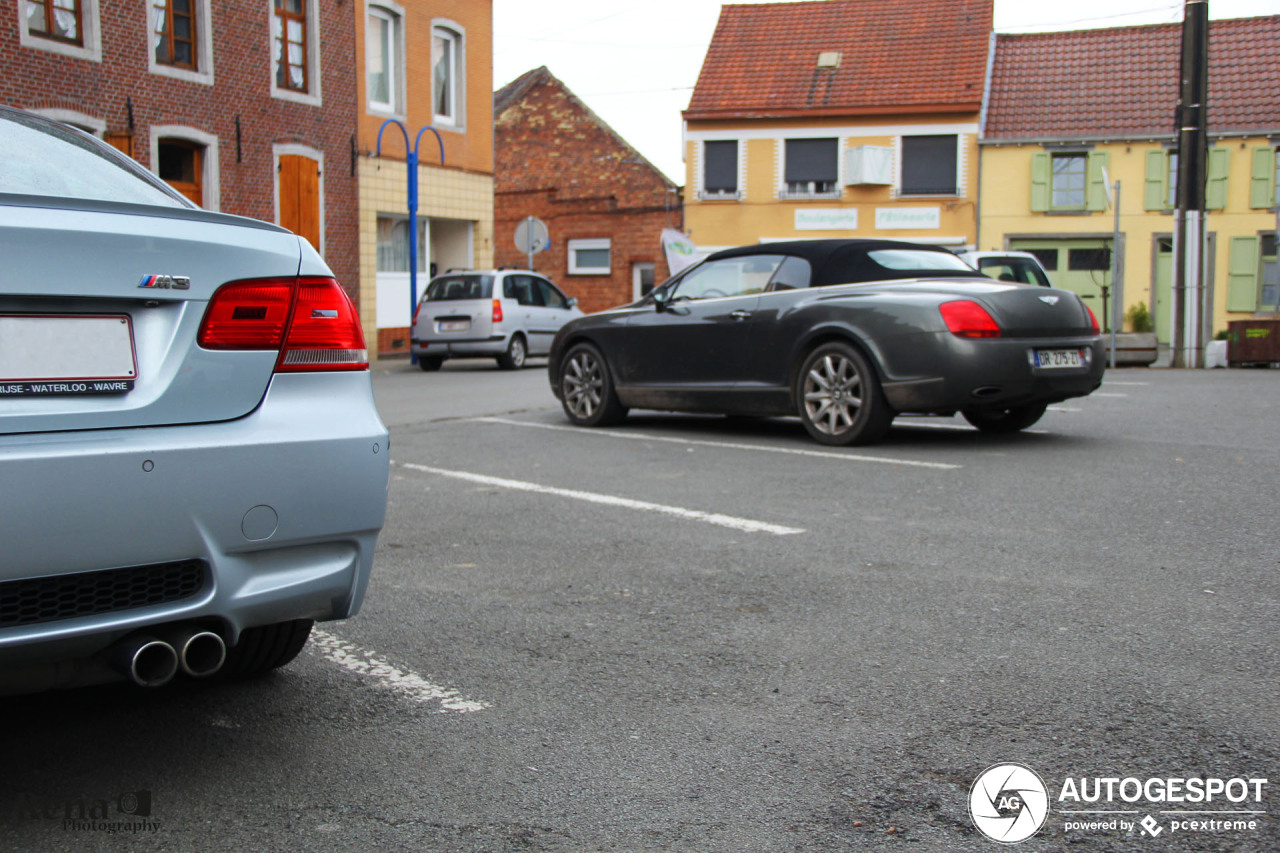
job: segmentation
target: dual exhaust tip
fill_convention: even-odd
[[[226,644],[218,633],[206,629],[180,626],[151,634],[135,634],[120,642],[115,649],[115,664],[135,684],[145,687],[160,687],[171,681],[180,671],[189,677],[202,678],[212,676],[220,670],[226,659]]]

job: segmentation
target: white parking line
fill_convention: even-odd
[[[1110,398],[1127,398],[1129,395],[1125,393],[1116,392],[1118,393],[1095,392],[1089,396],[1095,397]]]
[[[535,423],[495,417],[475,418],[476,421],[539,429],[574,432],[595,436],[623,439],[674,443],[686,445],[777,453],[845,461],[868,462],[944,470],[954,470],[964,467],[958,464],[931,462],[846,453],[820,451],[737,443],[690,439],[558,425]]]
[[[439,713],[471,713],[489,708],[488,704],[462,698],[457,690],[432,684],[415,673],[395,667],[373,652],[359,648],[327,632],[313,628],[310,640],[311,646],[317,654],[355,673],[373,679],[378,686],[393,690],[421,703],[440,702]]]
[[[957,423],[912,421],[914,420],[895,420],[894,427],[900,426],[905,427],[970,432],[978,432],[977,428],[970,425]],[[1018,432],[1033,434],[1051,434],[1051,431],[1042,429],[1023,429]]]
[[[1057,412],[1077,413],[1082,411],[1080,408],[1056,406],[1049,406],[1046,411]]]
[[[491,486],[569,498],[604,505],[634,510],[657,512],[747,532],[761,532],[783,535],[805,533],[804,529],[785,526],[719,514],[583,491],[550,487],[532,483],[444,469],[410,463],[395,463],[405,468]]]
[[[1147,386],[1151,383],[1138,381],[1122,381],[1110,380],[1108,379],[1103,383],[1107,386]]]

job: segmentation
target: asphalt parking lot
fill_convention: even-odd
[[[455,362],[430,375],[397,363],[375,371],[375,395],[393,438],[389,512],[364,610],[351,622],[324,624],[295,664],[264,680],[211,688],[189,684],[150,693],[122,686],[5,700],[1,830],[10,849],[565,851],[996,850],[969,818],[970,787],[988,766],[1017,761],[1040,774],[1052,802],[1042,830],[1018,850],[1278,850],[1280,831],[1271,797],[1208,803],[1062,800],[1068,779],[1280,779],[1280,691],[1277,687],[1280,537],[1280,372],[1115,370],[1095,396],[1057,406],[1029,433],[984,437],[957,419],[900,421],[880,445],[843,450],[813,444],[795,419],[734,419],[641,412],[607,431],[569,428],[538,366],[516,373],[492,370],[492,362]],[[1255,822],[1253,828],[1176,828],[1194,820]]]

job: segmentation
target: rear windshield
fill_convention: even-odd
[[[973,272],[971,268],[956,256],[949,253],[926,250],[895,248],[868,251],[868,256],[878,264],[886,269],[898,271],[926,271]]]
[[[422,301],[451,301],[488,299],[492,297],[493,275],[468,274],[466,275],[451,275],[441,276],[431,281]]]
[[[0,193],[42,196],[64,199],[107,201],[184,208],[186,204],[150,182],[129,163],[82,132],[62,124],[18,113],[0,111]]]

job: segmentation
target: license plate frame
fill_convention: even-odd
[[[470,319],[462,319],[460,320],[446,320],[438,321],[437,330],[442,333],[465,332],[470,330]]]
[[[1087,363],[1083,352],[1078,348],[1060,348],[1056,349],[1037,349],[1033,351],[1033,363],[1039,369],[1057,370],[1064,369],[1078,369],[1086,367]]]
[[[126,314],[0,314],[0,396],[47,396],[126,393],[132,389],[138,377],[137,354],[131,315]]]

